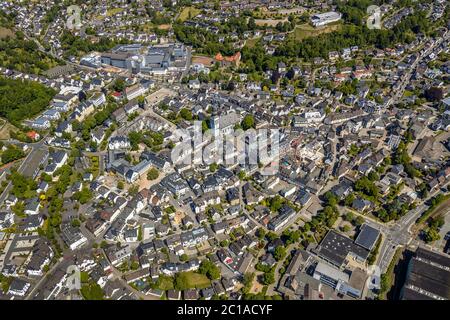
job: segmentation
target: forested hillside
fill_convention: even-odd
[[[47,108],[50,101],[56,93],[53,89],[45,87],[39,83],[31,81],[25,81],[8,79],[0,77],[0,116],[6,118],[13,124],[18,125],[21,120],[32,117]]]

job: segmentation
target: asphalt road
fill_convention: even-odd
[[[410,211],[392,226],[386,229],[384,225],[381,230],[385,237],[380,249],[377,261],[382,272],[385,272],[395,252],[398,247],[410,245],[414,240],[414,238],[410,231],[411,227],[415,224],[415,222],[425,211],[428,207],[424,204],[426,200],[430,199],[440,192],[440,190],[437,190],[430,194],[428,198],[421,202],[415,209]]]
[[[44,143],[46,137],[43,138],[43,139],[36,143],[32,144],[28,144],[32,149],[27,156],[22,162],[19,167],[17,171],[22,174],[25,170],[26,169],[31,169],[30,168],[30,166],[38,165],[36,167],[40,165],[35,163],[30,163],[30,159],[34,159],[32,158],[43,148],[47,148]],[[8,184],[1,195],[0,196],[0,203],[4,203],[4,202],[8,196],[12,188],[12,184],[9,180]],[[32,168],[31,170],[33,170],[36,168]]]

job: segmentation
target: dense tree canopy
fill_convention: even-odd
[[[21,158],[25,156],[25,153],[19,148],[13,145],[9,145],[5,151],[1,154],[1,160],[3,164],[5,164],[16,160]]]
[[[159,177],[159,173],[157,169],[155,168],[151,168],[147,173],[147,179],[150,180],[155,180]]]
[[[243,130],[247,130],[255,127],[255,121],[253,116],[251,115],[246,115],[242,121],[241,125],[243,129]]]
[[[64,32],[61,37],[61,43],[62,47],[65,51],[65,56],[69,56],[71,55],[76,56],[90,52],[95,51],[103,52],[111,49],[118,44],[125,44],[129,42],[125,39],[118,41],[108,38],[103,37],[97,42],[93,42],[87,38],[83,38],[76,36],[69,32]]]
[[[199,269],[199,273],[206,275],[209,279],[213,280],[218,279],[220,278],[221,272],[219,268],[212,262],[209,260],[203,260],[200,265]]]
[[[32,117],[41,112],[48,107],[50,101],[56,93],[53,89],[45,87],[39,83],[31,81],[25,81],[8,79],[0,77],[0,116],[7,118],[13,124],[18,125],[21,120]]]
[[[33,41],[25,39],[21,32],[16,32],[12,37],[0,38],[0,66],[10,69],[31,74],[39,74],[59,64],[61,62],[52,58],[39,50],[37,44]]]

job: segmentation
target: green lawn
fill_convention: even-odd
[[[98,156],[94,156],[92,157],[91,158],[91,166],[92,164],[91,170],[92,168],[92,173],[95,179],[100,173],[99,170],[99,158]]]
[[[341,24],[337,23],[336,24],[332,24],[325,26],[316,28],[308,24],[297,25],[293,32],[293,37],[294,35],[295,40],[300,41],[306,38],[319,35],[325,33],[336,31],[341,28]]]
[[[183,22],[198,15],[201,11],[198,9],[194,7],[185,7],[181,12],[178,18],[179,22]]]
[[[186,272],[182,274],[184,278],[185,277],[188,287],[193,288],[204,288],[209,287],[211,283],[210,281],[205,275],[197,273],[190,271],[191,272]]]
[[[172,277],[171,277],[160,275],[158,280],[157,282],[158,286],[157,284],[158,289],[162,290],[164,291],[169,290],[174,288],[173,279]]]
[[[249,48],[251,48],[255,46],[260,39],[262,37],[259,37],[255,38],[246,40],[246,46]]]
[[[176,274],[174,278],[168,277],[163,276],[163,278],[160,277],[157,284],[159,289],[164,290],[163,287],[166,290],[174,288],[178,290],[183,290],[191,288],[195,288],[200,289],[208,287],[211,285],[211,282],[206,275],[201,274],[191,271],[187,272],[181,272]]]
[[[121,8],[111,8],[113,9],[108,9],[107,12],[107,14],[105,14],[109,17],[121,12],[125,9]]]
[[[83,285],[80,291],[82,295],[85,300],[103,300],[104,298],[104,292],[100,286],[96,283],[91,283],[87,285]]]

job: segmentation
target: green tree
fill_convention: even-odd
[[[353,193],[349,194],[346,198],[345,197],[344,204],[349,207],[352,206],[353,201],[356,199]],[[347,221],[351,221],[352,219],[351,220],[347,220]],[[351,214],[350,212],[347,214]]]
[[[180,261],[184,261],[182,262],[188,261],[189,258],[187,254],[182,254],[180,257]]]
[[[247,130],[255,127],[255,121],[253,116],[251,115],[246,115],[242,121],[241,125],[243,129],[243,130]]]
[[[435,228],[434,228],[431,227],[426,230],[424,235],[424,239],[426,243],[430,243],[436,241],[440,239],[440,235],[438,230]]]
[[[102,288],[96,283],[92,283],[87,285],[83,285],[81,289],[81,293],[84,299],[87,300],[103,300],[104,298],[104,292]]]
[[[147,176],[147,180],[156,180],[159,176],[159,172],[156,168],[152,168],[148,171]]]
[[[275,283],[275,276],[273,271],[265,273],[264,272],[262,279],[262,283],[265,285],[270,285]]]
[[[253,281],[255,278],[255,273],[252,273],[248,272],[244,274],[243,279],[243,283],[244,287],[242,289],[243,293],[248,293],[251,288]]]
[[[186,273],[182,272],[175,274],[174,281],[174,285],[175,289],[180,290],[185,290],[189,288],[188,278],[186,277]]]
[[[188,121],[191,121],[193,118],[192,113],[189,109],[185,108],[182,108],[180,111],[180,116],[184,119]]]
[[[218,164],[217,163],[213,163],[211,164],[210,164],[209,168],[210,172],[213,172],[217,171],[218,167]]]
[[[368,175],[368,179],[373,182],[378,181],[380,179],[378,175],[375,171],[371,171]]]
[[[71,225],[74,227],[80,227],[81,223],[80,220],[76,219],[74,219],[71,221]]]
[[[354,214],[352,212],[348,211],[345,216],[344,219],[349,222],[352,222],[354,218]]]
[[[324,196],[326,204],[333,207],[337,205],[338,200],[335,194],[330,191],[327,191]]]
[[[84,188],[80,191],[75,193],[74,192],[73,199],[78,201],[82,204],[84,204],[91,200],[93,195],[91,190],[88,188]]]
[[[355,224],[359,226],[360,225],[361,225],[365,222],[364,218],[363,218],[360,216],[358,216],[355,220]]]
[[[124,91],[126,85],[124,80],[121,78],[117,78],[114,82],[114,83],[112,87],[115,91],[120,92]]]
[[[3,152],[1,156],[2,163],[5,164],[16,160],[24,157],[26,155],[25,154],[22,150],[17,147],[13,145],[8,145],[7,149],[4,151]]]
[[[209,260],[203,260],[200,265],[199,268],[199,273],[206,275],[209,279],[214,280],[219,279],[221,274],[220,270],[214,263]]]
[[[275,248],[274,253],[274,258],[278,261],[283,260],[286,255],[286,250],[283,246],[279,246]]]
[[[261,240],[263,240],[266,234],[265,230],[262,228],[258,228],[258,230],[256,232],[256,236]]]

